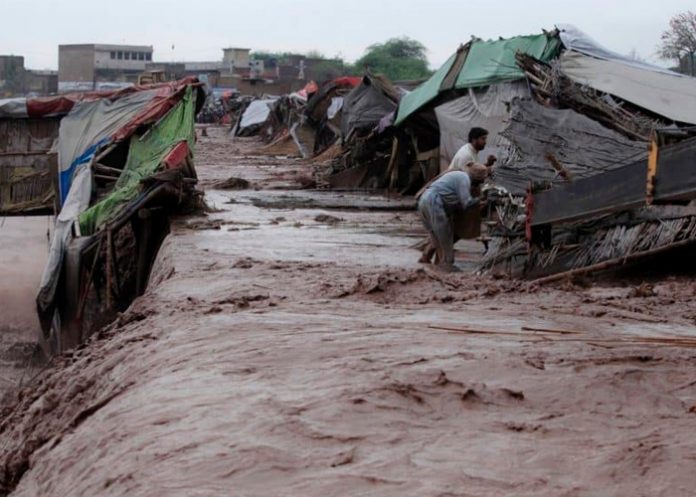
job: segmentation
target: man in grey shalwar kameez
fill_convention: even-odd
[[[420,198],[418,204],[418,210],[430,237],[430,242],[436,251],[436,259],[441,267],[446,270],[458,270],[454,264],[454,235],[452,217],[453,212],[457,209],[465,210],[478,202],[471,196],[471,184],[473,175],[478,182],[484,180],[488,169],[478,164],[473,166],[473,170],[468,172],[454,170],[444,173],[427,187]]]

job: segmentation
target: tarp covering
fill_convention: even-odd
[[[473,87],[484,86],[499,82],[511,81],[524,78],[524,74],[516,64],[515,57],[516,52],[525,53],[542,61],[549,61],[557,56],[561,48],[561,41],[555,33],[545,34],[522,36],[499,40],[475,40],[453,55],[448,60],[432,77],[401,100],[397,113],[395,125],[400,125],[410,116],[436,98],[441,91],[453,89],[459,90]],[[466,57],[451,87],[442,87],[460,52]]]
[[[341,131],[344,138],[348,136],[352,129],[367,127],[374,128],[384,116],[395,110],[401,93],[383,78],[366,75],[359,86],[354,89],[345,97],[344,106],[342,114]]]
[[[508,104],[516,97],[530,96],[526,82],[522,81],[515,82],[499,83],[478,89],[470,88],[465,95],[435,108],[440,131],[440,160],[441,170],[446,169],[454,155],[461,147],[467,143],[469,130],[474,126],[486,128],[489,132],[487,148],[479,153],[482,161],[490,154],[495,155],[501,163],[506,157],[509,147],[509,142],[498,134],[505,126],[505,122],[508,116]]]
[[[558,24],[557,26],[560,31],[560,37],[564,47],[567,49],[597,58],[618,62],[634,67],[682,77],[684,76],[662,67],[633,59],[626,56],[610,50],[604,47],[575,26],[568,24]]]
[[[262,124],[267,120],[270,113],[272,104],[275,102],[275,99],[264,99],[260,100],[256,100],[252,101],[244,112],[242,116],[239,128],[242,129],[252,126]]]
[[[495,172],[494,181],[514,194],[524,195],[531,181],[551,181],[556,183],[565,181],[548,159],[552,155],[569,175],[571,180],[592,176],[626,165],[647,156],[647,143],[638,141],[633,141],[587,117],[569,109],[563,110],[545,107],[530,99],[515,98],[512,103],[509,125],[500,133],[516,147],[515,160],[497,167]]]
[[[0,117],[24,118],[29,117],[34,118],[48,116],[63,115],[69,113],[77,102],[92,101],[107,98],[114,100],[136,92],[153,89],[158,89],[162,91],[161,95],[170,94],[176,89],[192,83],[197,82],[197,78],[190,76],[177,81],[147,85],[131,85],[115,89],[97,91],[75,92],[43,97],[24,98],[24,97],[0,100]]]
[[[566,51],[561,57],[561,71],[575,82],[615,96],[674,121],[696,125],[696,78],[682,76],[674,73],[659,72],[619,62],[600,59],[572,51]]]
[[[58,147],[59,181],[59,198],[65,199],[69,190],[76,168],[83,164],[90,163],[97,150],[107,142],[121,128],[126,126],[142,109],[144,105],[152,99],[156,91],[150,90],[135,93],[114,101],[107,99],[77,103],[69,115],[61,119]]]
[[[72,236],[72,228],[80,215],[88,209],[92,194],[91,162],[97,150],[115,141],[115,137],[127,137],[126,133],[132,133],[141,125],[157,121],[185,95],[190,95],[197,80],[193,78],[186,78],[179,81],[141,87],[132,87],[115,93],[109,92],[110,99],[104,98],[100,100],[88,99],[74,100],[78,105],[71,107],[75,111],[62,119],[59,134],[59,160],[71,173],[66,179],[63,192],[65,196],[62,208],[57,218],[46,265],[43,273],[37,300],[37,305],[43,329],[48,329],[52,318],[56,291],[66,248]]]
[[[457,54],[453,54],[430,78],[408,94],[400,101],[394,125],[400,125],[405,119],[437,97],[443,81],[450,70],[456,58]]]
[[[193,148],[195,140],[194,124],[195,110],[195,98],[189,86],[183,99],[167,114],[165,118],[154,126],[142,140],[134,134],[130,141],[128,158],[123,171],[111,193],[105,198],[82,213],[79,217],[80,230],[82,235],[89,235],[95,232],[98,227],[118,213],[126,203],[136,197],[140,190],[140,181],[155,173],[166,155],[182,141],[187,142],[189,148]]]
[[[458,89],[489,85],[494,83],[524,78],[524,74],[516,63],[515,54],[519,52],[527,54],[541,61],[548,61],[557,56],[561,45],[558,37],[545,34],[537,35],[519,36],[507,39],[488,41],[474,41],[470,48],[465,62],[456,80],[455,87]]]
[[[26,104],[26,98],[19,97],[19,98],[0,99],[0,118],[27,118],[28,114]]]

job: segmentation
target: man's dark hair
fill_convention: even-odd
[[[474,127],[469,131],[468,140],[470,142],[487,135],[489,134],[487,130],[479,127]]]

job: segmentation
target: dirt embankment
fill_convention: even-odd
[[[383,209],[391,200],[370,196],[324,192],[278,193],[276,188],[294,174],[303,174],[302,162],[245,156],[246,141],[228,145],[221,130],[212,129],[199,145],[199,174],[206,184],[236,176],[260,186],[261,190],[207,191],[207,199],[214,211],[204,218],[179,220],[163,246],[147,293],[113,324],[83,347],[54,361],[34,386],[19,393],[0,415],[0,482],[16,496],[81,495],[269,495],[498,496],[691,495],[696,479],[686,464],[696,450],[691,434],[696,426],[696,350],[691,280],[678,278],[645,285],[635,282],[586,285],[581,280],[541,288],[518,282],[467,274],[440,274],[417,264],[418,254],[409,247],[423,235],[414,212]],[[475,243],[461,243],[458,261],[471,267],[481,251]]]

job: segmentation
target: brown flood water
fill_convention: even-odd
[[[8,389],[18,384],[25,370],[39,333],[39,325],[36,313],[35,299],[48,251],[47,231],[53,222],[51,217],[39,216],[35,217],[0,217],[0,399]]]
[[[541,289],[522,283],[470,274],[441,275],[416,263],[419,254],[409,247],[424,235],[410,203],[367,194],[297,191],[295,178],[307,175],[311,166],[300,161],[248,155],[255,145],[247,139],[231,143],[223,130],[212,128],[197,149],[198,172],[215,213],[177,221],[157,260],[147,294],[85,347],[60,359],[0,414],[0,487],[14,496],[481,496],[691,496],[696,482],[690,463],[696,455],[696,371],[694,283],[676,276],[642,287],[620,282],[581,287],[568,282]],[[210,188],[214,181],[233,176],[252,181],[250,190],[221,191]],[[472,268],[482,248],[474,242],[459,243],[458,260]]]

